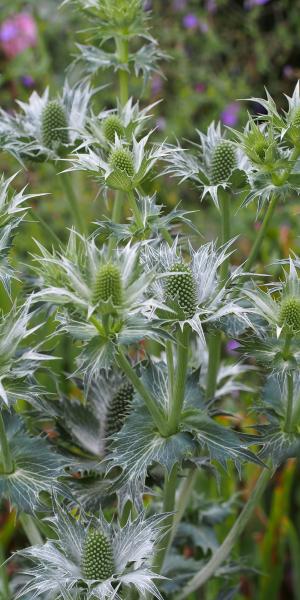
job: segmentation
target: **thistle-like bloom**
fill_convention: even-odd
[[[226,189],[231,187],[233,182],[232,177],[237,170],[242,170],[245,166],[246,159],[231,141],[227,140],[221,130],[221,124],[212,122],[205,134],[197,130],[200,140],[200,144],[194,144],[198,150],[198,156],[186,151],[179,151],[167,157],[167,166],[164,172],[180,178],[180,182],[190,179],[193,182],[202,190],[202,198],[209,194],[218,209],[219,205],[218,193],[220,189]]]
[[[14,306],[9,313],[0,315],[0,400],[8,406],[19,399],[23,399],[30,401],[38,392],[35,386],[28,382],[43,361],[52,360],[52,357],[39,351],[42,345],[41,343],[34,346],[25,345],[27,338],[35,333],[42,325],[41,324],[30,327],[30,322],[34,313],[30,313],[31,301],[30,297],[21,309]]]
[[[78,150],[82,147],[92,147],[93,145],[106,146],[110,147],[114,145],[116,133],[119,139],[125,139],[130,144],[133,135],[138,138],[146,123],[151,117],[150,111],[159,103],[157,102],[140,109],[139,102],[134,103],[131,97],[126,104],[122,106],[117,100],[117,108],[108,110],[101,111],[97,116],[93,115],[87,119],[85,128],[80,132],[81,144],[78,148]]]
[[[264,320],[254,323],[254,335],[241,343],[247,353],[255,357],[259,363],[270,369],[282,374],[291,369],[299,369],[300,359],[299,343],[300,327],[300,281],[299,274],[300,262],[298,258],[289,258],[289,271],[284,270],[284,277],[282,281],[270,285],[268,290],[264,291],[257,286],[253,289],[244,289],[243,292],[251,304],[251,310]]]
[[[68,247],[60,252],[50,252],[38,243],[41,254],[37,259],[37,265],[35,269],[39,276],[41,290],[34,294],[34,300],[47,302],[65,308],[64,312],[59,312],[57,317],[63,330],[68,331],[74,338],[85,342],[80,358],[80,368],[85,375],[88,387],[101,368],[108,369],[111,365],[116,350],[119,344],[133,344],[149,336],[156,340],[159,336],[155,328],[155,323],[150,320],[153,302],[146,294],[154,274],[143,272],[139,261],[140,245],[128,245],[109,254],[107,247],[98,248],[94,238],[87,239],[71,231]]]
[[[202,323],[214,322],[226,315],[237,315],[249,324],[245,309],[232,299],[228,290],[220,281],[218,272],[221,265],[230,254],[231,241],[217,250],[215,243],[211,242],[203,245],[196,251],[189,244],[189,260],[186,261],[176,239],[171,247],[163,242],[159,248],[150,246],[146,248],[143,257],[146,269],[156,268],[157,275],[152,285],[153,297],[159,302],[170,308],[170,311],[160,311],[160,317],[171,323],[178,323],[182,329],[186,323],[200,336],[201,340],[205,345]],[[241,274],[237,271],[232,277],[233,278]]]
[[[73,87],[66,81],[61,95],[53,99],[49,99],[49,89],[47,88],[41,97],[35,90],[31,95],[28,103],[17,101],[22,111],[11,115],[0,109],[0,140],[2,147],[20,159],[25,158],[42,161],[47,159],[56,160],[65,150],[73,148],[78,137],[78,131],[84,127],[89,111],[90,100],[95,92],[86,84],[78,84]]]
[[[249,298],[252,304],[252,309],[274,328],[278,337],[283,334],[288,332],[294,334],[300,332],[300,281],[299,274],[300,262],[299,258],[289,258],[289,271],[284,270],[284,279],[270,286],[267,292],[257,287],[253,290],[248,288],[244,290],[245,295]],[[283,264],[281,260],[279,264]]]
[[[97,148],[88,147],[84,153],[76,152],[72,158],[68,159],[72,166],[65,171],[81,170],[85,170],[97,173],[97,177],[105,188],[110,188],[130,192],[140,186],[145,178],[153,168],[158,161],[164,159],[171,154],[170,147],[164,144],[153,144],[148,147],[149,138],[152,132],[150,132],[138,141],[133,135],[131,144],[119,138],[116,130],[114,143],[110,145],[109,150],[105,152]]]
[[[33,562],[31,570],[25,573],[27,580],[18,597],[23,598],[30,592],[34,598],[41,598],[49,600],[65,600],[69,598],[78,598],[106,600],[120,600],[121,589],[133,588],[144,598],[147,592],[161,599],[159,592],[153,580],[161,578],[151,570],[150,566],[155,550],[155,545],[162,533],[162,525],[165,515],[158,515],[145,520],[143,514],[133,521],[128,520],[124,528],[115,522],[108,523],[102,514],[97,517],[76,519],[63,511],[57,502],[55,502],[55,515],[50,521],[55,534],[55,540],[48,541],[43,545],[30,547],[16,554]]]

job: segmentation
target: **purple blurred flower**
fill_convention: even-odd
[[[206,87],[204,83],[199,82],[199,83],[196,84],[194,89],[195,89],[196,92],[201,93],[205,92]]]
[[[152,9],[152,0],[145,0],[144,5],[144,10],[147,11],[153,10]]]
[[[7,58],[13,58],[28,48],[36,46],[37,40],[37,29],[35,21],[29,13],[23,12],[14,15],[3,22],[0,27],[0,47]]]
[[[196,15],[192,13],[189,13],[183,17],[183,24],[186,29],[196,29],[199,25],[199,21]]]
[[[294,77],[295,75],[294,68],[290,65],[285,65],[283,69],[283,74],[284,78],[289,79]]]
[[[151,87],[152,95],[156,96],[157,95],[162,91],[163,85],[163,78],[158,75],[154,75],[154,76],[151,83]]]
[[[213,14],[217,12],[217,5],[216,0],[206,0],[205,5],[206,10],[210,13]]]
[[[233,340],[229,340],[226,345],[226,350],[227,354],[231,356],[235,356],[237,353],[236,351],[240,346],[239,342],[235,341],[237,340],[231,339]]]
[[[207,22],[203,21],[199,21],[199,28],[202,33],[207,33],[209,28]]]
[[[21,77],[21,81],[23,85],[27,88],[31,88],[33,87],[35,83],[33,78],[29,75],[25,75]]]
[[[173,9],[175,12],[179,12],[184,10],[186,8],[188,1],[189,0],[173,0]]]
[[[164,131],[166,128],[166,119],[163,117],[159,117],[156,121],[156,126],[159,131]]]
[[[248,10],[255,7],[256,6],[264,5],[268,3],[271,0],[245,0],[244,4],[244,8]]]
[[[221,113],[220,118],[223,124],[229,126],[234,126],[237,122],[240,110],[240,104],[236,102],[231,102],[233,103],[228,104]]]

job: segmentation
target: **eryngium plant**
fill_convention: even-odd
[[[157,140],[151,121],[156,105],[145,106],[131,96],[140,75],[144,82],[159,69],[159,59],[165,58],[150,30],[150,15],[142,0],[66,0],[65,9],[73,5],[87,21],[92,44],[79,46],[69,81],[81,77],[74,85],[66,82],[60,94],[34,92],[16,113],[0,111],[0,141],[2,150],[11,154],[24,167],[49,161],[63,183],[72,217],[65,244],[52,229],[54,214],[39,223],[44,235],[35,242],[38,250],[20,261],[17,249],[12,252],[16,231],[23,231],[29,216],[28,201],[36,195],[12,190],[13,177],[0,179],[0,283],[2,287],[0,325],[0,494],[15,511],[29,541],[13,556],[15,574],[9,583],[3,566],[0,576],[5,598],[56,600],[95,600],[149,598],[180,600],[189,597],[205,583],[208,597],[233,597],[233,589],[223,589],[223,576],[236,580],[245,563],[227,563],[231,549],[246,526],[275,469],[300,452],[300,343],[300,258],[291,250],[289,259],[279,256],[263,275],[261,248],[277,206],[300,194],[300,99],[298,83],[285,111],[280,111],[268,92],[267,99],[253,99],[264,107],[264,115],[250,117],[242,131],[223,130],[220,123],[212,123],[205,133],[197,129],[199,141],[187,149]],[[161,175],[174,176],[199,190],[199,201],[210,199],[221,229],[216,240],[211,240],[184,207],[166,211],[159,199]],[[244,214],[255,200],[261,222],[253,246],[243,263],[238,253],[234,214]],[[99,88],[93,88],[93,76],[102,68],[119,77],[113,106],[106,109]],[[234,470],[251,478],[249,498],[235,503]],[[74,193],[73,176],[78,190],[84,190],[98,212],[95,223]],[[214,476],[227,497],[216,501]],[[99,189],[98,197],[84,178],[89,175]],[[229,532],[226,518],[233,513]],[[29,215],[39,217],[38,207]]]

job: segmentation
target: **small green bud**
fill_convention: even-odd
[[[101,301],[107,302],[110,298],[112,300],[113,304],[117,306],[121,304],[123,295],[121,274],[118,266],[110,263],[100,266],[94,285],[92,295],[92,302],[94,305]]]
[[[113,151],[110,155],[109,161],[111,166],[114,170],[118,169],[125,172],[129,177],[133,177],[134,173],[134,168],[133,155],[128,149],[124,148],[120,148]]]
[[[42,113],[42,121],[41,125],[43,145],[51,149],[60,144],[67,144],[69,141],[69,137],[67,129],[68,125],[67,118],[62,104],[58,100],[54,100],[47,103]]]
[[[234,147],[232,143],[226,140],[222,140],[216,147],[214,151],[212,156],[211,167],[211,180],[214,185],[221,183],[228,180],[233,170],[237,164],[236,153]]]
[[[176,263],[170,268],[170,272],[175,274],[167,277],[165,288],[165,298],[167,303],[169,300],[176,301],[185,314],[187,318],[191,318],[195,314],[197,301],[196,286],[192,272],[189,266],[183,263]]]
[[[133,387],[130,383],[126,383],[121,386],[117,392],[113,397],[107,414],[107,420],[106,431],[107,437],[121,430],[126,418],[129,414],[131,408],[134,391]]]
[[[104,122],[103,125],[103,132],[105,137],[110,143],[114,143],[115,141],[115,133],[117,133],[118,137],[121,138],[124,134],[124,128],[119,117],[115,115],[110,115],[112,116],[107,117]]]
[[[87,579],[102,581],[110,578],[113,574],[115,569],[112,548],[110,542],[106,536],[106,535],[99,531],[89,531],[85,542],[82,563],[82,568],[84,576]]]
[[[280,306],[279,321],[280,327],[285,325],[291,328],[295,332],[300,330],[300,299],[296,297],[287,297],[283,299]]]

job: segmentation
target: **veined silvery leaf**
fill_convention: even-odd
[[[25,572],[26,582],[18,597],[23,599],[30,591],[34,598],[43,598],[43,594],[51,592],[49,599],[62,600],[71,597],[84,597],[88,600],[120,600],[120,588],[132,587],[143,596],[148,591],[161,600],[161,597],[154,582],[161,577],[152,572],[149,566],[154,554],[156,544],[162,534],[162,528],[166,515],[162,514],[146,519],[142,513],[133,522],[129,519],[124,527],[115,522],[108,523],[101,512],[98,517],[82,517],[76,519],[60,507],[55,500],[53,519],[48,519],[54,531],[55,539],[47,542],[43,545],[29,547],[16,554],[31,561],[33,567]],[[100,578],[98,564],[95,556],[88,559],[88,573],[86,566],[89,539],[93,545],[91,535],[100,536],[106,552],[104,558],[110,557],[110,562],[106,562],[105,575]]]
[[[18,417],[12,416],[7,413],[4,417],[9,447],[14,465],[14,470],[10,473],[0,473],[0,495],[9,501],[12,507],[19,511],[30,513],[37,511],[45,510],[45,506],[41,498],[41,494],[47,493],[51,495],[54,492],[65,495],[66,491],[65,486],[58,480],[64,473],[64,468],[65,462],[61,456],[56,453],[44,439],[31,437],[26,433],[21,421]]]
[[[145,84],[146,84],[150,76],[151,76],[155,73],[161,74],[162,72],[159,66],[159,62],[163,60],[168,60],[169,56],[165,52],[161,51],[156,43],[151,43],[141,47],[136,53],[129,57],[129,61],[133,63],[134,70],[136,77],[142,77]]]

